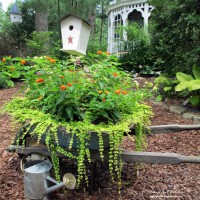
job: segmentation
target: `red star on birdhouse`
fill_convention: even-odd
[[[69,43],[73,44],[73,40],[72,42],[73,38],[70,36],[71,37],[67,38],[68,40],[68,44],[71,44]]]

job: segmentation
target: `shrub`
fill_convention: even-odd
[[[21,70],[26,62],[26,61],[21,58],[17,58],[12,59],[9,55],[8,57],[3,57],[1,61],[0,62],[0,88],[4,88],[13,87],[14,85],[13,79],[14,80],[20,78],[22,70],[21,72]]]
[[[122,36],[125,31],[127,34],[127,40],[123,41],[121,46],[125,53],[125,54],[120,55],[120,61],[122,64],[122,68],[129,71],[134,71],[135,73],[144,74],[154,74],[153,51],[151,47],[151,40],[150,36],[144,28],[139,27],[139,25],[135,23],[132,23],[125,27],[120,30]]]
[[[32,31],[32,38],[30,39],[26,39],[26,44],[29,50],[29,54],[31,57],[36,56],[52,55],[53,56],[57,55],[58,57],[58,53],[57,53],[60,47],[59,41],[55,42],[54,41],[53,36],[53,32],[48,31],[46,32],[38,32],[34,31],[33,33]]]
[[[171,76],[176,74],[176,72],[181,72],[190,73],[192,65],[199,65],[200,61],[200,45],[199,41],[200,35],[200,25],[199,21],[200,15],[200,8],[199,1],[187,0],[188,1],[176,0],[151,0],[150,2],[156,9],[152,12],[151,21],[154,25],[154,27],[151,35],[152,35],[153,42],[152,44],[158,61],[157,65],[163,72],[167,73]]]
[[[154,80],[155,84],[156,89],[157,87],[158,96],[156,97],[156,101],[162,101],[167,97],[171,98],[177,95],[176,91],[175,93],[175,88],[178,83],[178,80],[174,79],[176,78],[169,77],[165,74],[163,74],[161,75]]]

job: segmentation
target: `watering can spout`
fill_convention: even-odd
[[[68,188],[69,189],[74,189],[76,186],[76,179],[73,174],[69,173],[66,173],[63,178],[63,182],[60,183],[56,181],[52,178],[49,176],[46,177],[47,180],[55,184],[55,185],[46,189],[46,196],[55,191],[64,187],[64,186]]]
[[[76,185],[76,179],[73,174],[69,173],[66,173],[63,178],[63,182],[60,183],[54,180],[54,179],[49,176],[46,177],[47,180],[55,184],[55,185],[46,189],[46,195],[48,195],[53,192],[64,187],[64,186],[69,189],[75,189]]]
[[[49,176],[45,178],[47,179],[47,180],[54,183],[55,185],[50,187],[46,189],[46,196],[47,196],[51,193],[64,187],[66,185],[62,182],[60,183],[56,181]]]

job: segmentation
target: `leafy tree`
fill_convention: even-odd
[[[155,8],[152,14],[152,18],[151,19],[154,25],[153,31],[152,33],[154,50],[156,54],[157,58],[157,64],[161,67],[160,69],[170,74],[174,74],[178,71],[189,73],[191,69],[194,64],[199,65],[200,63],[200,6],[200,2],[197,0],[151,0],[150,2]]]

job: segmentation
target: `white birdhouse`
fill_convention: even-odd
[[[16,3],[15,2],[11,9],[10,14],[10,16],[11,22],[16,23],[22,23],[22,17],[21,13],[18,8]]]
[[[91,26],[84,20],[82,18],[69,14],[61,19],[61,31],[63,48],[61,50],[70,54],[75,55],[86,55],[86,51],[90,33]]]

